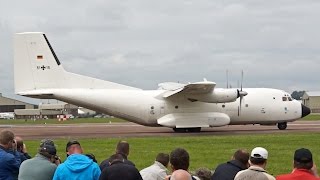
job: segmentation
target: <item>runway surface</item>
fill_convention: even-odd
[[[0,125],[0,130],[5,129],[11,129],[17,136],[21,136],[25,139],[37,139],[50,138],[54,139],[61,138],[81,138],[88,137],[86,138],[103,137],[130,137],[175,136],[190,136],[213,135],[211,136],[220,135],[252,134],[271,134],[275,133],[280,134],[300,132],[320,132],[320,121],[295,121],[297,122],[288,123],[288,128],[285,130],[280,130],[275,126],[246,125],[233,125],[221,127],[209,128],[203,128],[200,133],[174,133],[172,129],[163,127],[146,127],[132,123],[92,124],[75,124],[39,125]]]

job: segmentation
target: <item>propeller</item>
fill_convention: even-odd
[[[247,95],[248,94],[245,90],[244,92],[242,88],[243,80],[243,71],[242,69],[241,76],[241,85],[240,89],[241,90],[237,89],[238,95],[238,99],[240,96],[240,106],[238,108],[238,116],[240,116],[240,115],[242,104],[243,97]]]

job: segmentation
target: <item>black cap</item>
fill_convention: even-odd
[[[55,146],[53,141],[50,139],[43,139],[42,141],[41,139],[40,146],[41,147],[42,147],[46,145]]]
[[[39,153],[41,153],[41,154],[49,157],[51,155],[56,155],[56,148],[53,141],[49,139],[45,139],[41,140],[40,144]]]
[[[312,156],[312,152],[311,154],[310,150],[303,148],[296,150],[294,156],[294,160],[297,162],[304,163],[308,163],[313,162]]]
[[[81,146],[79,142],[75,140],[71,140],[73,141],[69,141],[66,146],[66,152],[68,152],[68,148],[72,145],[77,144],[80,146]]]

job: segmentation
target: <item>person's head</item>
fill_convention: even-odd
[[[124,162],[124,159],[122,155],[117,153],[112,155],[109,157],[109,165],[112,165],[118,162]]]
[[[268,152],[265,148],[259,147],[257,147],[253,149],[250,156],[250,163],[253,165],[261,166],[261,167],[265,168],[267,162],[268,156]]]
[[[129,155],[129,143],[125,141],[119,141],[116,148],[116,153],[121,154],[127,156]]]
[[[73,154],[82,154],[83,152],[82,148],[79,142],[75,140],[71,140],[73,141],[69,141],[66,146],[66,148],[67,156]]]
[[[167,167],[169,162],[169,155],[168,154],[160,153],[159,153],[156,158],[156,161],[160,163],[164,166]]]
[[[233,158],[234,159],[238,161],[244,165],[244,166],[248,167],[249,153],[245,150],[240,149],[238,150],[234,153]]]
[[[22,151],[23,149],[23,139],[21,137],[17,136],[15,138],[17,145],[17,149],[18,151]]]
[[[309,149],[301,148],[302,149],[297,149],[294,154],[294,168],[301,169],[305,169],[310,170],[313,166],[313,160],[311,151]]]
[[[207,168],[199,168],[195,171],[195,175],[201,180],[210,180],[212,175],[212,172]]]
[[[192,180],[192,178],[190,174],[185,170],[180,169],[175,171],[174,171],[171,176],[170,179],[171,180]]]
[[[14,133],[12,131],[8,130],[2,130],[0,133],[0,144],[5,148],[10,149],[8,148],[13,148],[15,146]]]
[[[47,158],[52,162],[54,162],[57,158],[58,160],[58,156],[56,154],[56,148],[53,141],[49,139],[43,139],[40,143],[39,150],[38,148],[38,153]]]
[[[181,148],[176,148],[176,149],[172,151],[170,155],[170,159],[171,167],[173,171],[180,169],[188,171],[189,163],[189,155],[187,151],[185,149]]]

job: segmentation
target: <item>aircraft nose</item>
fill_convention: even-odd
[[[301,118],[302,118],[310,114],[311,112],[310,108],[306,107],[305,105],[301,104],[302,110],[302,114]]]

